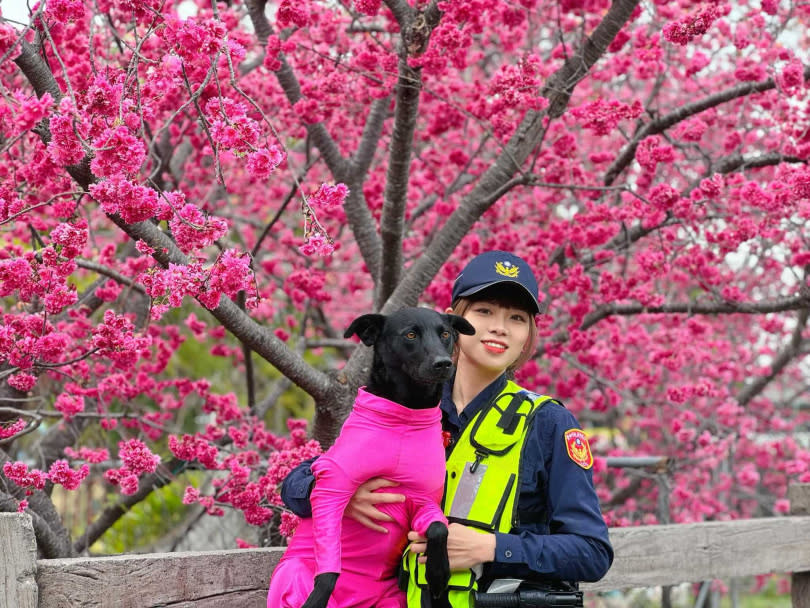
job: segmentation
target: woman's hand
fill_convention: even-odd
[[[398,493],[374,492],[378,489],[397,486],[396,482],[381,478],[372,478],[359,486],[346,508],[345,514],[372,530],[387,533],[388,529],[378,523],[394,521],[392,517],[379,510],[376,505],[385,503],[386,504],[400,503],[406,501],[406,496]]]
[[[460,570],[473,567],[484,562],[494,561],[496,540],[494,534],[484,533],[470,527],[455,523],[450,523],[448,530],[448,543],[447,550],[451,570]],[[409,531],[408,538],[411,542],[410,549],[411,553],[425,553],[427,546],[426,538],[413,531]],[[418,558],[421,564],[426,562],[425,555]]]

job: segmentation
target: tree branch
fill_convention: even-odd
[[[329,395],[331,383],[327,375],[311,367],[302,357],[291,350],[268,329],[252,319],[231,300],[223,296],[217,308],[209,311],[227,329],[237,338],[276,367],[296,384],[317,400]],[[156,226],[148,221],[127,225],[117,214],[109,216],[132,240],[142,240],[155,250],[153,257],[166,268],[171,263],[186,266],[189,260],[168,236]]]
[[[385,0],[385,4],[391,11],[400,26],[400,30],[404,31],[406,26],[414,16],[414,9],[404,0]]]
[[[564,65],[552,75],[541,95],[549,99],[548,116],[552,118],[559,118],[564,112],[576,86],[587,74],[592,66],[601,58],[616,35],[626,23],[638,4],[640,0],[614,0],[610,8],[591,36],[585,38],[584,43],[580,49],[566,61]]]
[[[335,180],[345,182],[350,189],[350,193],[344,204],[344,210],[349,224],[354,234],[363,259],[373,277],[379,276],[380,247],[373,217],[364,202],[361,191],[362,181],[352,178],[350,161],[342,156],[336,143],[322,123],[306,125],[309,138],[320,152]],[[303,97],[300,85],[291,67],[284,56],[280,55],[281,68],[276,73],[276,77],[292,106]],[[267,37],[274,32],[264,13],[264,0],[253,0],[248,3],[249,14],[261,45],[266,47]]]
[[[211,312],[233,335],[271,363],[317,400],[329,394],[330,379],[326,375],[316,370],[288,348],[266,328],[258,324],[229,299],[223,297],[218,307]],[[116,215],[107,215],[132,240],[143,240],[155,250],[153,257],[165,268],[170,263],[188,265],[188,259],[168,236],[150,221],[128,224]],[[53,75],[41,59],[35,53],[30,45],[23,45],[24,51],[15,61],[37,91],[48,91],[56,85]],[[87,156],[81,165],[67,168],[72,177],[86,190],[95,178],[89,170],[89,160]]]
[[[639,303],[627,304],[609,304],[587,315],[580,326],[580,330],[585,331],[602,320],[611,316],[632,316],[642,314],[693,314],[709,315],[732,314],[752,314],[761,315],[771,313],[798,310],[804,311],[810,308],[810,295],[803,294],[792,297],[760,302],[724,302],[704,303],[692,302],[667,304],[660,306],[646,306]]]
[[[681,106],[673,112],[649,122],[636,132],[632,140],[624,147],[605,174],[605,184],[610,186],[616,178],[634,159],[636,150],[641,141],[647,137],[661,133],[676,124],[694,115],[732,100],[756,93],[760,93],[775,88],[775,81],[771,78],[757,82],[743,83],[697,101]],[[810,66],[806,66],[804,72],[804,80],[810,79]]]
[[[266,0],[245,0],[245,4],[248,10],[249,16],[254,28],[258,43],[265,49],[269,37],[272,33],[272,28],[265,14]]]
[[[33,87],[38,97],[41,98],[45,93],[49,93],[54,100],[58,103],[62,97],[62,93],[49,67],[41,57],[35,48],[28,42],[24,38],[20,42],[20,54],[14,61],[26,76]]]
[[[21,53],[14,61],[32,85],[38,97],[42,97],[45,93],[49,93],[57,105],[63,96],[50,68],[30,43],[22,39],[20,43]],[[67,171],[82,188],[86,190],[87,186],[94,180],[90,170],[90,158],[86,156],[79,164],[66,167]],[[43,120],[33,129],[41,138],[45,144],[50,143],[51,135],[47,121]]]
[[[390,103],[390,96],[382,99],[377,99],[372,103],[370,111],[366,121],[362,135],[352,160],[353,166],[350,172],[352,176],[352,181],[362,181],[367,174],[379,145],[380,138],[385,119],[388,114],[388,107]]]
[[[0,490],[0,511],[17,511],[17,500],[24,498],[29,501],[28,512],[34,521],[35,532],[38,548],[46,558],[69,557],[73,556],[70,537],[69,533],[64,526],[60,516],[52,502],[50,496],[41,490],[34,490],[29,496],[24,497],[21,488],[18,496],[16,484],[7,480],[2,473],[2,466],[0,468],[0,484],[6,487],[8,494]],[[11,460],[5,451],[0,450],[0,465],[5,464]]]
[[[77,266],[97,273],[112,279],[118,283],[128,287],[142,295],[146,295],[146,291],[144,287],[133,280],[112,269],[93,261],[80,258],[74,258]]]
[[[306,129],[310,139],[320,152],[335,179],[341,181],[345,178],[349,168],[349,163],[341,154],[337,144],[328,132],[323,123],[307,124]],[[285,57],[279,56],[282,66],[275,74],[291,105],[303,98],[300,85]]]
[[[803,340],[802,336],[810,316],[810,311],[806,308],[801,310],[797,316],[797,322],[789,341],[774,360],[768,374],[757,378],[741,391],[737,399],[740,406],[745,407],[751,400],[762,392],[772,380],[778,376],[793,359],[800,354]]]
[[[771,153],[752,156],[744,156],[741,154],[735,154],[718,159],[709,173],[727,174],[740,169],[760,168],[764,167],[777,165],[783,162],[804,164],[808,163],[807,159],[776,153]]]
[[[112,526],[135,505],[147,498],[153,491],[162,488],[175,480],[176,476],[188,468],[190,462],[173,458],[169,463],[160,466],[157,472],[143,477],[140,481],[138,490],[132,495],[124,496],[115,504],[105,509],[84,531],[73,544],[73,551],[77,554],[83,553],[91,546]],[[162,469],[166,473],[161,473]]]
[[[559,116],[566,106],[575,87],[595,61],[603,54],[612,40],[625,23],[637,5],[639,0],[616,0],[612,5],[591,38],[553,74],[543,92],[549,99],[550,105],[546,112],[528,112],[495,162],[484,174],[479,182],[446,221],[438,236],[411,267],[382,308],[383,313],[414,303],[464,236],[481,215],[498,200],[497,194],[505,192],[504,188],[536,147],[545,132],[544,118]]]
[[[390,102],[390,97],[374,101],[364,127],[360,142],[355,152],[347,181],[349,193],[344,204],[344,210],[353,234],[372,278],[376,282],[380,274],[380,265],[382,246],[377,231],[375,220],[366,203],[362,188],[377,149]]]
[[[380,229],[382,242],[379,284],[375,299],[375,308],[379,308],[388,298],[400,280],[403,262],[402,243],[410,170],[413,151],[413,139],[418,114],[421,89],[421,69],[410,67],[408,57],[421,55],[427,47],[431,33],[439,23],[439,13],[433,13],[436,18],[434,22],[427,21],[425,13],[416,13],[409,22],[400,24],[403,33],[398,68],[398,77],[393,134],[388,156],[388,165]]]

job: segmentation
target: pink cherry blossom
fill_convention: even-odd
[[[25,420],[19,417],[17,420],[10,424],[4,426],[0,426],[0,439],[6,439],[14,436],[20,433],[26,428],[27,424]]]
[[[53,483],[62,485],[66,490],[74,490],[78,488],[81,483],[89,474],[89,467],[86,463],[77,470],[71,469],[66,460],[57,460],[51,466],[48,473],[48,479]]]
[[[290,416],[348,412],[359,377],[350,375],[362,350],[340,347],[340,335],[356,315],[415,303],[445,310],[455,278],[468,260],[484,250],[503,249],[523,255],[538,277],[545,312],[537,317],[538,351],[515,376],[524,387],[560,398],[594,438],[596,488],[612,525],[654,524],[667,497],[673,522],[716,520],[786,513],[787,485],[810,480],[810,451],[793,438],[808,424],[808,413],[796,406],[808,349],[794,347],[807,309],[805,269],[810,265],[806,228],[810,215],[805,69],[797,49],[808,49],[810,7],[779,1],[649,2],[616,21],[621,3],[598,1],[443,0],[435,22],[415,23],[426,3],[396,13],[379,0],[277,2],[263,18],[240,3],[181,3],[156,0],[55,0],[45,3],[30,31],[0,17],[0,129],[4,136],[0,167],[0,364],[12,411],[0,430],[10,461],[2,476],[21,493],[34,493],[52,478],[73,488],[81,482],[82,465],[107,472],[108,490],[138,497],[159,468],[157,456],[205,469],[212,483],[184,495],[214,517],[233,509],[258,526],[281,514],[281,532],[291,534],[296,520],[282,509],[278,483],[335,432],[322,415],[284,425]],[[637,487],[629,473],[606,465],[610,456],[663,455],[673,463],[665,498],[651,482]],[[9,505],[48,518],[46,494]],[[42,74],[36,78],[19,58],[31,46]],[[84,429],[69,446],[56,431],[79,424]]]

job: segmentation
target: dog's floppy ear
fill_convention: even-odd
[[[475,328],[465,319],[459,315],[451,314],[445,314],[445,316],[448,320],[451,326],[455,330],[459,333],[466,335],[475,335]]]
[[[385,315],[379,314],[365,314],[355,319],[346,330],[344,333],[344,338],[348,338],[356,334],[366,346],[371,346],[375,343],[381,332],[385,321]]]

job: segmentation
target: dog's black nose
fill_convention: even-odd
[[[452,365],[452,360],[448,357],[437,358],[434,362],[434,369],[440,371],[444,371],[449,369]]]

